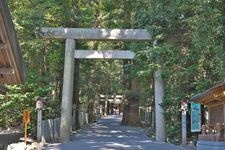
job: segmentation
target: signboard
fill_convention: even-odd
[[[23,116],[24,130],[24,141],[26,145],[27,142],[27,124],[30,123],[30,111],[27,109],[26,108],[23,112]]]
[[[191,132],[200,132],[201,130],[201,104],[199,103],[195,104],[197,103],[191,102]]]
[[[29,123],[30,121],[30,113],[28,109],[25,109],[23,112],[23,123]]]

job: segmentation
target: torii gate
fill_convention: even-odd
[[[106,50],[101,51],[83,50],[75,50],[75,40],[101,40],[106,41],[104,40],[125,41],[135,41],[133,40],[142,41],[146,41],[151,39],[150,35],[146,29],[99,29],[77,28],[54,28],[42,27],[37,29],[37,34],[42,37],[46,38],[66,39],[65,54],[64,70],[63,83],[62,102],[61,111],[60,137],[60,142],[66,142],[70,141],[70,135],[72,124],[72,95],[73,89],[74,67],[74,59],[93,58],[103,58],[126,59],[133,59],[135,54],[130,51],[110,50],[106,51]]]

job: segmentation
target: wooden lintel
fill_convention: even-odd
[[[151,35],[149,33],[146,29],[106,29],[86,28],[56,28],[42,27],[38,27],[36,31],[36,35],[40,36],[44,38],[48,38],[53,39],[53,38],[60,39],[71,39],[90,40],[136,40],[140,40],[138,41],[145,40],[149,40],[151,39]]]
[[[15,71],[14,70],[13,68],[0,68],[0,74],[11,74]]]
[[[0,94],[6,95],[5,94],[7,93],[8,89],[8,88],[3,85],[0,85]]]
[[[225,102],[223,101],[212,101],[208,103],[204,103],[204,105],[205,105],[209,108],[214,107],[219,105],[223,105]]]
[[[134,59],[135,55],[135,53],[131,51],[127,50],[75,50],[74,54],[74,58],[79,59]]]

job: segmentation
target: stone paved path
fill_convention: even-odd
[[[43,146],[43,150],[76,150],[182,150],[183,148],[175,146],[175,145],[163,143],[158,143],[153,141],[148,138],[143,130],[139,128],[120,126],[121,118],[121,116],[115,116],[109,116],[101,119],[95,123],[90,126],[90,127],[80,131],[79,133],[71,137],[72,141],[68,143],[64,143],[62,144],[58,143],[52,144],[47,144],[44,148]]]

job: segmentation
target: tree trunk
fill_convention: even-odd
[[[140,125],[139,110],[139,101],[140,85],[139,80],[136,76],[133,80],[132,78],[131,87],[131,91],[132,95],[135,95],[132,98],[128,99],[128,100],[130,104],[130,121],[129,125],[134,126],[138,126]]]
[[[125,102],[123,110],[123,116],[121,124],[123,125],[127,125],[129,124],[130,116],[130,104],[128,99],[127,102]],[[122,77],[123,81],[124,91],[128,90],[132,87],[129,85],[131,85],[127,78],[127,75],[129,71],[127,71],[125,67],[129,62],[128,60],[123,60],[123,68]]]
[[[87,109],[88,113],[88,121],[89,123],[93,123],[95,121],[94,114],[94,105],[93,101],[90,101],[88,104],[88,111]]]
[[[95,23],[94,28],[99,28],[100,26],[101,21],[100,16],[100,0],[94,0],[95,6],[95,16],[94,14],[95,18]],[[93,46],[91,47],[95,50],[99,49],[98,48],[98,42],[97,41],[93,41]]]
[[[75,121],[73,129],[77,130],[80,129],[79,114],[80,110],[79,93],[79,77],[80,67],[80,63],[78,59],[75,59],[74,64],[75,62],[74,68],[75,66],[74,77],[74,85],[73,100],[73,104],[75,107],[75,112],[74,117],[73,115]],[[78,0],[72,0],[71,3],[71,9],[72,9],[69,20],[70,20],[69,24],[71,24],[68,26],[73,27],[77,27],[79,26],[79,22],[76,18],[77,13],[79,9]]]
[[[124,104],[123,113],[123,115],[121,125],[128,125],[129,123],[130,114],[129,116],[130,109],[130,105],[127,103],[128,104]]]
[[[127,66],[130,62],[130,60],[123,60],[123,66],[122,77],[123,81],[124,91],[132,89],[131,88],[131,84],[129,80],[128,79],[127,75],[129,72],[126,68],[126,64]],[[124,125],[128,125],[130,121],[130,104],[128,99],[127,98],[127,102],[125,102],[123,110],[123,116],[121,124]],[[130,19],[131,13],[129,8],[129,4],[128,1],[124,1],[123,6],[124,4],[124,28],[130,28]],[[123,49],[127,49],[127,46],[124,42]]]
[[[80,69],[79,64],[80,64],[78,59],[75,60],[75,64],[74,79],[74,88],[73,101],[73,105],[75,105],[75,113],[74,115],[75,119],[74,117],[75,121],[75,125],[74,129],[78,130],[79,128],[80,130],[79,114],[80,105],[79,98],[79,71]]]

